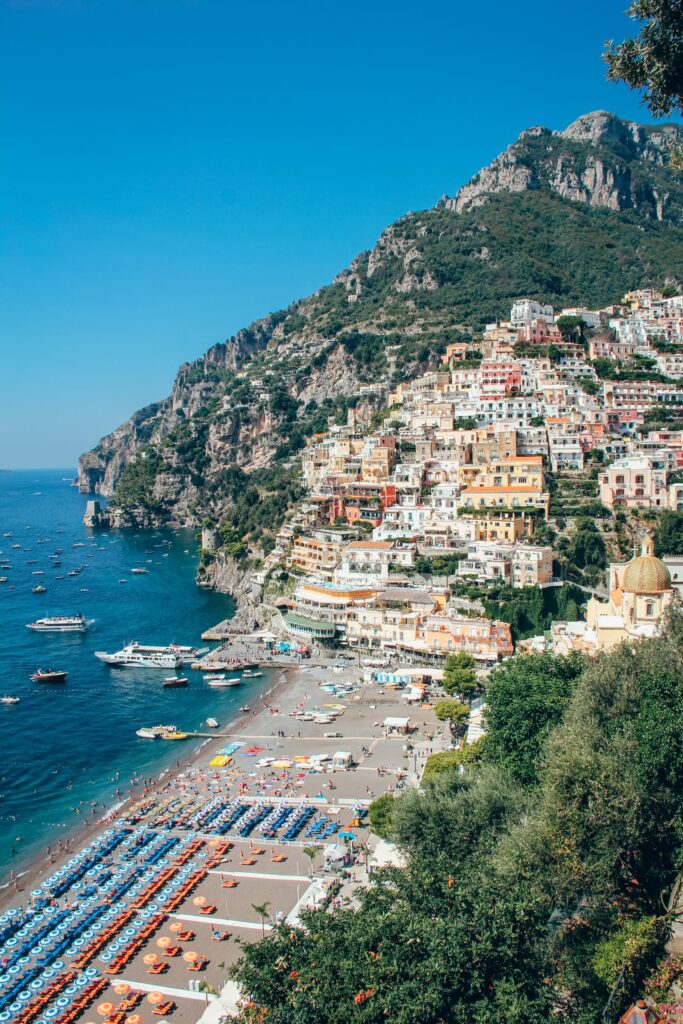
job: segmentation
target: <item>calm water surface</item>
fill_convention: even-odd
[[[150,776],[190,751],[187,746],[138,739],[134,732],[141,724],[174,723],[186,730],[198,729],[210,714],[226,725],[249,692],[246,687],[219,692],[212,691],[197,672],[186,671],[191,683],[186,690],[162,690],[163,670],[111,669],[94,658],[94,650],[117,650],[126,642],[200,644],[200,632],[233,613],[231,599],[194,586],[197,546],[192,532],[91,531],[81,525],[86,498],[68,484],[73,470],[0,473],[0,559],[12,566],[0,572],[9,581],[0,585],[0,693],[20,696],[19,705],[0,705],[0,881],[57,838],[72,833],[97,800],[99,813],[117,800],[117,789],[125,794],[135,773]],[[34,633],[24,625],[42,616],[79,613],[96,621],[86,634]],[[67,669],[69,678],[64,686],[32,683],[30,676],[38,667]],[[61,566],[54,568],[49,555],[61,547]],[[149,569],[149,575],[130,574],[135,565]],[[86,566],[79,576],[67,577],[69,569]],[[32,588],[41,583],[48,591],[34,596]]]

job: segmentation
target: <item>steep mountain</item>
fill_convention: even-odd
[[[656,127],[632,124],[602,111],[583,116],[561,133],[533,127],[457,193],[428,210],[406,215],[387,228],[371,251],[362,253],[329,285],[246,328],[193,363],[181,366],[170,397],[137,413],[79,460],[80,488],[113,497],[124,521],[198,524],[206,519],[226,523],[224,541],[266,550],[287,504],[298,494],[293,461],[308,436],[355,408],[358,421],[366,420],[382,405],[387,386],[435,363],[449,341],[474,336],[484,323],[508,314],[513,299],[528,295],[556,305],[586,304],[596,308],[618,300],[628,288],[683,279],[683,184],[669,169],[669,149],[683,140],[683,129],[675,124]]]

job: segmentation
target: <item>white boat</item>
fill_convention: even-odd
[[[202,678],[206,681],[218,680],[217,681],[225,680],[225,674],[221,674],[205,673]]]
[[[0,583],[7,583],[9,578],[6,576],[1,576],[0,579]]]
[[[26,625],[27,628],[38,631],[73,632],[73,631],[84,632],[94,620],[86,620],[81,613],[71,616],[62,616],[44,617]]]
[[[182,659],[175,648],[171,647],[147,646],[136,643],[130,643],[117,652],[109,653],[101,651],[95,651],[95,657],[107,664],[114,667],[134,667],[168,669],[177,669],[182,663]]]
[[[173,725],[159,725],[151,727],[143,727],[135,731],[139,738],[153,739],[161,738],[170,733],[177,733],[177,726]]]
[[[263,672],[257,671],[246,670],[242,673],[244,678],[260,678],[263,676]]]
[[[219,724],[217,720],[211,716],[206,719],[206,725],[211,728],[218,728]]]
[[[32,588],[32,593],[37,594],[41,594],[46,592],[46,588],[44,586],[40,585]]]
[[[232,687],[238,684],[234,680],[230,680],[222,679],[215,677],[213,677],[208,680],[208,686],[216,688],[223,688]]]
[[[0,697],[0,703],[7,704],[15,704],[19,703],[20,698],[14,696],[8,695]]]
[[[135,567],[130,570],[131,574],[139,575],[144,574],[148,574],[149,570],[145,568]]]

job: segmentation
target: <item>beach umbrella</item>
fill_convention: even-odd
[[[157,954],[150,953],[143,956],[143,962],[148,965],[154,964],[158,959]]]
[[[163,1001],[163,993],[156,991],[148,993],[147,999],[152,1005],[157,1004]]]
[[[170,924],[170,930],[174,932],[179,932],[183,930],[183,924],[179,921],[175,921]]]
[[[198,954],[194,951],[187,951],[183,954],[183,958],[186,962],[191,963],[195,962],[198,958]]]
[[[193,904],[200,907],[206,905],[207,901],[206,897],[198,896],[193,899]]]
[[[108,1016],[112,1012],[113,1008],[113,1003],[109,1002],[101,1002],[97,1007],[97,1013],[101,1016]]]
[[[114,990],[117,995],[126,995],[130,990],[130,985],[125,982],[120,982],[114,986]]]
[[[125,1024],[141,1024],[142,1019],[141,1015],[137,1014],[132,1014],[127,1017]]]

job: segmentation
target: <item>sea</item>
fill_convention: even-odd
[[[94,822],[128,794],[131,785],[155,776],[195,749],[200,740],[169,743],[139,739],[135,730],[144,725],[175,724],[183,730],[208,732],[204,720],[213,715],[223,727],[236,717],[238,707],[257,686],[211,690],[198,672],[183,668],[190,681],[187,689],[162,689],[163,670],[111,669],[94,657],[95,650],[116,651],[127,642],[202,646],[200,633],[235,612],[231,598],[195,587],[198,546],[194,531],[91,530],[81,525],[86,499],[71,483],[76,473],[66,470],[0,472],[0,561],[11,566],[0,571],[8,580],[0,585],[0,694],[20,697],[18,705],[0,705],[0,884],[6,883],[11,869],[18,873],[61,838],[74,837],[85,822]],[[25,626],[41,616],[80,613],[93,622],[87,633],[36,633]],[[47,667],[69,672],[65,685],[32,683],[32,672]],[[148,574],[131,574],[132,567],[147,568]],[[42,595],[31,592],[39,584],[47,589]],[[50,557],[60,548],[59,567]],[[261,691],[269,681],[267,675],[257,683]],[[81,567],[77,577],[66,574]]]

